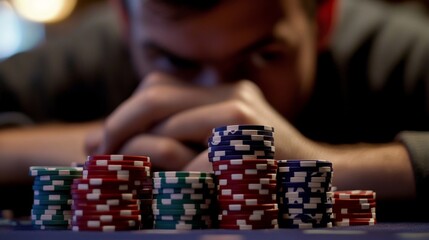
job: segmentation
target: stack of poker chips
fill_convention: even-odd
[[[333,194],[331,191],[331,182],[333,171],[331,162],[320,160],[280,160],[278,163],[277,181],[278,185],[278,200],[280,213],[279,216],[279,228],[315,228],[332,227],[332,200]]]
[[[54,167],[34,166],[30,168],[30,175],[35,177],[33,188],[34,192],[34,200],[31,213],[33,228],[44,230],[63,230],[68,229],[70,219],[72,215],[71,206],[71,201],[72,197],[70,191],[73,179],[82,177],[82,168],[76,167]]]
[[[273,159],[275,151],[273,133],[274,135],[274,128],[268,126],[252,125],[231,125],[213,129],[213,133],[209,140],[209,159],[212,163],[217,186],[218,206],[218,212],[219,228],[226,229],[240,229],[244,230],[253,229],[266,229],[277,228],[278,209],[276,199],[276,182],[277,162]]]
[[[153,193],[154,194],[153,201],[154,229],[176,229],[180,230],[203,229],[212,228],[213,208],[213,200],[215,197],[215,187],[212,173],[200,172],[154,172],[153,184],[154,186]]]
[[[149,157],[143,156],[111,155],[97,155],[93,156],[89,156],[85,163],[82,178],[74,180],[71,191],[73,201],[72,206],[73,214],[71,224],[73,231],[115,231],[136,230],[141,228],[142,219],[151,214],[151,199],[141,199],[142,193],[146,196],[150,195],[147,189],[148,184],[151,184],[151,165]]]
[[[376,192],[369,190],[354,190],[350,191],[334,191],[333,208],[333,217],[335,226],[344,226],[367,225],[375,225],[376,221]]]

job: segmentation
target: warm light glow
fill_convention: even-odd
[[[47,23],[52,22],[56,22],[62,20],[70,15],[74,8],[76,4],[77,0],[11,0],[18,13],[28,20]]]

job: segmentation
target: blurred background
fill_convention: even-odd
[[[76,21],[83,12],[95,4],[108,4],[109,1],[104,0],[0,0],[0,61],[16,53],[30,49],[42,43],[50,40],[74,27]],[[427,12],[429,8],[429,0],[382,0],[397,3],[400,2],[420,2]]]

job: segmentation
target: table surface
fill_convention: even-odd
[[[5,229],[0,230],[0,240],[32,240],[36,239],[51,240],[85,240],[89,239],[93,240],[98,239],[108,240],[112,239],[119,240],[134,240],[148,239],[153,240],[157,239],[174,240],[188,240],[192,239],[205,240],[245,240],[260,239],[273,240],[277,239],[288,240],[310,240],[314,239],[321,240],[338,240],[345,239],[349,240],[358,239],[372,240],[411,239],[416,240],[425,239],[429,239],[429,223],[405,223],[379,223],[373,226],[336,227],[329,229],[311,229],[307,230],[291,229],[251,230],[195,230],[189,231],[161,230],[152,230],[121,232],[84,232],[60,231],[13,230]]]

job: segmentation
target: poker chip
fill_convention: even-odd
[[[274,128],[270,126],[258,125],[224,125],[226,126],[222,126],[214,128],[212,131],[214,133],[222,131],[229,131],[234,132],[232,131],[247,130],[260,130],[274,132]]]
[[[71,206],[73,214],[70,223],[72,230],[77,231],[115,231],[136,230],[143,227],[147,228],[151,228],[150,222],[152,215],[152,211],[151,206],[152,202],[151,195],[152,190],[151,175],[151,165],[150,158],[145,156],[111,155],[97,155],[93,156],[88,156],[84,164],[82,174],[82,178],[74,179],[70,192],[73,200]]]
[[[369,190],[351,190],[349,191],[335,191],[333,194],[333,220],[335,226],[344,226],[367,225],[376,225],[376,192]]]
[[[300,229],[311,228],[324,228],[332,226],[333,196],[331,183],[333,170],[332,163],[328,161],[315,159],[317,160],[281,160],[277,161],[278,167],[277,177],[279,214],[279,228],[296,228]]]
[[[250,135],[250,136],[254,135],[271,136],[271,138],[274,134],[274,132],[270,130],[259,130],[246,129],[242,130],[234,130],[216,131],[212,130],[212,137],[220,136],[224,136],[239,135],[239,136],[246,135],[244,136]]]
[[[153,185],[154,188],[152,206],[155,229],[180,229],[184,230],[199,229],[207,229],[213,226],[213,205],[215,198],[214,191],[215,193],[214,175],[206,172],[154,172]]]
[[[33,166],[29,168],[29,174],[34,177],[33,187],[34,193],[33,203],[31,213],[31,222],[33,229],[42,230],[63,230],[68,229],[69,221],[71,218],[71,211],[72,197],[70,193],[71,187],[73,180],[82,176],[82,167],[50,166]]]
[[[219,145],[219,144],[223,142],[226,143],[232,141],[238,140],[243,141],[267,141],[274,142],[274,138],[273,136],[259,135],[232,135],[224,136],[212,135],[208,140],[209,146]]]

